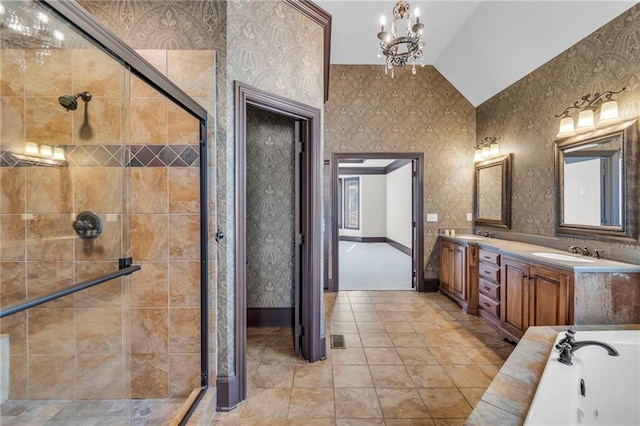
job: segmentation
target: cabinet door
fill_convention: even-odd
[[[569,292],[570,288],[570,276],[565,272],[551,268],[533,265],[531,265],[529,274],[531,278],[530,283],[529,321],[530,325],[542,326],[547,325],[564,325],[571,324],[569,304],[570,296]]]
[[[503,263],[501,293],[501,327],[515,337],[520,338],[529,326],[528,308],[529,300],[529,265],[504,256]]]
[[[440,286],[446,290],[450,291],[452,279],[452,255],[451,244],[446,241],[441,241],[440,250]]]
[[[462,300],[467,300],[466,295],[466,247],[456,244],[452,244],[452,274],[451,291]]]

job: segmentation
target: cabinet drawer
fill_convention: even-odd
[[[494,265],[491,265],[480,261],[479,268],[479,273],[480,277],[487,279],[496,283],[500,283],[500,268]]]
[[[500,266],[500,255],[501,254],[490,251],[482,249],[480,249],[479,252],[479,258],[481,262],[488,263]]]
[[[500,303],[488,297],[483,294],[479,294],[479,304],[480,308],[484,310],[489,312],[498,318],[500,315]]]
[[[486,280],[480,277],[479,282],[479,291],[485,295],[497,301],[500,301],[499,292],[500,286],[492,282]]]

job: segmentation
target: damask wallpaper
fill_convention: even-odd
[[[295,206],[295,121],[290,118],[255,108],[249,108],[247,112],[247,170],[246,174],[247,198],[247,307],[293,307],[294,288],[295,220],[294,216]]]
[[[560,119],[555,117],[573,102],[580,99],[585,94],[620,89],[625,85],[628,90],[617,96],[622,118],[634,118],[640,116],[640,5],[636,5],[561,54],[478,107],[477,112],[477,137],[499,136],[502,152],[513,152],[513,163],[512,232],[550,237],[554,236],[554,142]],[[608,257],[618,255],[631,261],[640,262],[640,247],[633,245],[610,244],[581,240],[579,244],[605,249]],[[567,238],[566,246],[573,243]]]
[[[352,65],[332,65],[330,72],[329,100],[325,105],[325,140],[324,159],[329,160],[333,152],[425,152],[424,179],[425,278],[436,278],[438,261],[436,246],[438,227],[469,227],[465,214],[471,212],[473,203],[473,149],[475,142],[475,109],[433,66],[420,67],[416,75],[412,75],[410,69],[400,70],[393,79],[384,73],[383,65],[356,66]],[[439,222],[426,222],[426,213],[438,213]],[[330,194],[324,194],[325,200],[330,200]]]

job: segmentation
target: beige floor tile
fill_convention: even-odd
[[[477,365],[489,379],[493,380],[501,368],[501,365],[491,364],[477,364]]]
[[[406,370],[404,366],[399,365],[370,365],[369,367],[375,388],[410,388],[414,387],[413,381]]]
[[[395,320],[391,321],[387,320],[383,320],[383,325],[388,333],[415,333],[415,332],[411,325],[408,321],[400,320]],[[383,312],[379,314],[384,314]],[[397,313],[401,315],[401,313]],[[394,313],[389,313],[392,314]]]
[[[332,349],[331,352],[332,362],[334,365],[339,364],[366,364],[366,359],[362,348],[347,348],[345,349]]]
[[[347,387],[354,388],[371,388],[374,386],[370,371],[369,366],[365,365],[337,365],[333,364],[333,382],[335,388]]]
[[[396,348],[401,347],[424,347],[424,343],[414,331],[410,333],[388,333],[393,343]]]
[[[367,362],[370,366],[373,365],[402,365],[403,363],[398,353],[397,349],[390,347],[392,348],[363,348],[366,356]]]
[[[311,365],[296,365],[293,382],[293,387],[309,387],[313,388],[318,387],[326,387],[333,388],[333,379],[332,364],[313,364]]]
[[[380,322],[380,318],[376,312],[368,312],[364,311],[366,312],[354,312],[353,315],[357,323],[358,322]]]
[[[474,347],[464,348],[464,352],[474,363],[479,364],[491,364],[502,365],[506,359],[498,352],[497,348],[482,347],[478,348]]]
[[[431,426],[435,425],[434,420],[428,419],[391,419],[387,418],[385,421],[386,426]]]
[[[472,407],[476,406],[482,397],[486,390],[486,388],[482,387],[480,388],[459,388],[460,392],[461,392]]]
[[[381,321],[386,322],[406,322],[407,320],[402,312],[392,312],[394,311],[389,312],[385,311],[386,312],[378,312],[378,315]]]
[[[416,387],[421,388],[446,388],[455,387],[454,383],[441,366],[437,365],[418,366],[412,365],[406,366],[406,367]]]
[[[291,397],[289,405],[288,418],[309,418],[313,419],[324,418],[331,419],[335,418],[335,411],[333,390],[326,388],[318,388],[314,389],[308,388],[294,388],[291,393]]]
[[[358,329],[355,322],[340,322],[333,320],[330,322],[331,333],[335,334],[352,333],[358,333]]]
[[[285,426],[335,426],[337,422],[333,419],[288,419]]]
[[[473,361],[465,355],[463,351],[456,347],[434,347],[429,350],[440,364],[453,364],[474,365]]]
[[[367,348],[374,347],[392,347],[394,346],[389,336],[386,332],[382,333],[365,333],[361,332],[360,336],[363,347]],[[369,324],[368,322],[364,324]]]
[[[438,363],[436,359],[433,355],[430,350],[423,347],[413,348],[415,347],[402,347],[396,349],[402,360],[405,365],[437,365]]]
[[[293,365],[260,365],[253,379],[253,386],[259,388],[291,388],[292,384],[295,366]]]
[[[397,418],[430,419],[431,416],[417,390],[415,389],[398,389],[378,388],[376,391],[385,418]]]
[[[444,365],[443,368],[453,381],[457,387],[488,387],[491,382],[485,374],[475,365]]]
[[[382,418],[382,411],[379,404],[375,389],[371,388],[335,388],[335,398],[336,418],[355,418],[359,419],[372,418]]]
[[[297,364],[297,358],[294,353],[293,347],[285,346],[266,346],[262,354],[261,361],[262,366],[266,364],[272,365],[276,365],[278,364],[282,365]]]
[[[343,335],[345,340],[345,344],[347,348],[362,347],[362,345],[359,334],[355,333],[344,333]]]
[[[362,304],[354,304],[350,305],[353,312],[376,312],[375,307],[374,305],[369,303],[365,304],[364,303]]]
[[[385,426],[385,421],[382,419],[336,419],[336,426]]]
[[[386,333],[386,330],[381,322],[358,322],[357,325],[358,331],[360,334],[367,333],[365,334],[380,333]]]
[[[288,409],[291,392],[291,388],[280,388],[262,389],[254,388],[249,391],[247,399],[240,408],[240,418],[265,419],[282,418],[286,418]]]
[[[466,419],[472,411],[472,408],[463,395],[457,388],[448,388],[446,389],[418,389],[418,390],[430,413],[435,418],[457,418]]]
[[[335,322],[353,322],[355,321],[354,314],[351,312],[341,311],[339,311],[332,314],[332,321]]]

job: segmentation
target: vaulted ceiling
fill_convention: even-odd
[[[410,1],[412,10],[420,6],[421,20],[425,25],[423,34],[425,63],[434,66],[476,107],[551,59],[634,5],[636,1],[612,0],[564,0],[560,1],[538,0],[416,0]],[[380,29],[379,24],[380,16],[384,14],[389,22],[396,0],[315,0],[317,4],[333,15],[332,28],[331,64],[380,64],[381,73],[383,60],[377,57],[378,45],[376,34]]]

